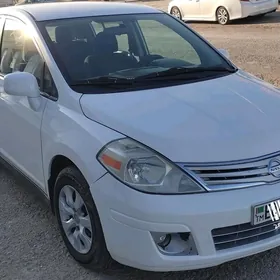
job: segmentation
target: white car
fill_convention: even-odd
[[[228,24],[232,20],[244,18],[252,16],[263,16],[269,13],[277,11],[278,5],[278,0],[174,0],[169,3],[168,8],[168,12],[174,16],[185,21],[216,21],[223,25]]]
[[[220,52],[182,22],[168,14],[149,7],[123,3],[83,3],[37,4],[1,9],[0,14],[1,45],[0,108],[0,156],[26,177],[47,197],[56,216],[63,239],[71,255],[79,262],[94,269],[106,269],[113,259],[123,264],[145,270],[160,271],[186,270],[209,267],[267,250],[280,245],[279,216],[280,181],[280,131],[277,126],[280,115],[280,90],[238,69],[226,57],[226,52]]]

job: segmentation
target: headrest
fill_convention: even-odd
[[[106,29],[105,31],[98,33],[95,39],[95,49],[97,52],[108,53],[112,53],[118,50],[118,43],[115,35],[109,32],[106,32]]]
[[[72,42],[72,33],[70,27],[64,26],[58,26],[57,28],[56,26],[55,32],[56,42],[59,44],[67,44],[71,42]]]

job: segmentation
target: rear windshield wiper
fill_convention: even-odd
[[[163,71],[158,72],[154,72],[146,75],[139,76],[134,80],[142,80],[158,78],[165,77],[182,77],[182,75],[183,75],[185,79],[185,74],[198,74],[202,73],[223,72],[234,73],[238,70],[234,68],[233,68],[218,66],[214,66],[216,67],[197,67],[193,68],[185,67],[173,67]]]

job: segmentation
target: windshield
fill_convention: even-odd
[[[41,22],[40,27],[52,54],[62,73],[70,85],[92,84],[98,79],[99,83],[95,83],[104,86],[114,78],[114,83],[117,81],[124,86],[129,85],[123,80],[141,82],[141,76],[160,83],[174,81],[174,77],[180,77],[180,83],[187,79],[187,74],[193,79],[198,79],[206,75],[214,77],[224,72],[228,74],[234,67],[222,57],[187,27],[169,15],[162,13],[156,14],[136,14],[64,19]]]

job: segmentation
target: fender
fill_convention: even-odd
[[[45,192],[49,197],[48,188],[48,181],[50,177],[52,163],[55,157],[59,155],[66,157],[74,163],[79,169],[89,184],[92,184],[107,172],[103,166],[97,162],[96,156],[102,147],[113,140],[124,137],[123,135],[100,124],[87,118],[82,112],[78,112],[72,109],[60,106],[55,102],[49,102],[46,107],[41,128],[42,148],[42,162],[45,181]]]

